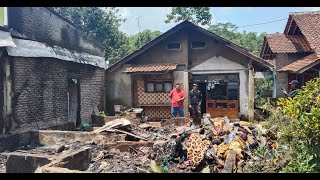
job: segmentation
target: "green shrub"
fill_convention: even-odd
[[[278,124],[278,130],[280,134],[279,140],[284,142],[288,144],[292,150],[291,161],[288,165],[284,170],[284,172],[320,172],[320,160],[319,156],[320,150],[320,125],[319,127],[320,119],[320,78],[316,78],[306,83],[306,87],[305,87],[298,91],[297,95],[293,98],[280,98],[278,102],[277,112],[283,113],[283,117],[288,119],[285,121],[276,121],[275,125]]]
[[[320,139],[320,125],[319,127],[320,119],[320,78],[315,78],[307,83],[306,87],[298,91],[297,95],[293,98],[286,98],[288,99],[280,98],[278,104],[282,110],[283,114],[289,119],[288,126],[281,127],[284,134],[288,139],[293,141],[298,140],[309,140],[313,143],[318,143]]]

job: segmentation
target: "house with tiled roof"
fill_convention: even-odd
[[[121,103],[128,107],[140,107],[144,109],[145,116],[151,119],[159,119],[170,118],[170,99],[168,95],[176,83],[182,84],[185,91],[190,92],[192,83],[197,83],[199,88],[203,95],[203,101],[201,109],[202,113],[210,113],[212,117],[227,116],[232,119],[236,119],[243,115],[244,118],[249,115],[249,110],[253,109],[253,101],[250,101],[250,97],[255,97],[248,94],[254,92],[253,80],[254,76],[254,71],[265,71],[271,69],[272,65],[261,58],[252,54],[245,49],[219,36],[188,21],[184,21],[169,30],[111,66],[106,71],[106,92],[108,109],[112,110],[115,103]],[[188,116],[188,98],[186,98],[184,108],[185,116]],[[249,85],[251,81],[253,86]]]
[[[302,86],[312,78],[319,77],[320,65],[320,12],[305,12],[303,13],[290,13],[286,26],[283,33],[279,33],[267,35],[264,38],[260,56],[268,62],[274,65],[276,71],[275,80],[275,96],[280,97],[285,95],[281,92],[281,88],[290,89],[289,83],[293,80],[298,80]]]

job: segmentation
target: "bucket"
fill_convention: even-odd
[[[114,105],[114,111],[117,112],[121,112],[121,105]]]

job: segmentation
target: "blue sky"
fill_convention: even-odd
[[[277,20],[285,18],[289,18],[288,17],[289,12],[294,12],[315,11],[320,10],[320,7],[215,7],[210,9],[210,11],[213,16],[212,22],[213,24],[221,22],[230,22],[238,26],[242,26],[255,24],[268,22]],[[147,29],[154,30],[158,30],[164,32],[168,30],[173,27],[177,23],[173,23],[167,24],[163,22],[166,18],[166,14],[170,12],[170,7],[122,7],[119,10],[120,15],[128,20],[125,23],[121,25],[120,29],[124,32],[130,35],[135,34],[139,32],[137,17],[140,17],[139,23],[140,27],[140,31]],[[277,32],[283,32],[287,20],[283,20],[277,22],[261,25],[242,27],[238,29],[241,31],[245,30],[247,31],[260,33],[265,32],[271,34]]]

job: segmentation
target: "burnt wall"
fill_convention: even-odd
[[[14,95],[13,100],[13,115],[14,127],[10,128],[14,131],[23,131],[31,129],[69,129],[74,128],[73,122],[69,121],[68,114],[68,79],[75,78],[80,80],[80,115],[82,122],[89,122],[92,110],[95,105],[99,105],[102,101],[101,97],[104,70],[93,66],[80,64],[49,58],[33,58],[11,57],[12,65],[12,73],[13,91]]]
[[[104,110],[103,103],[104,105],[103,94],[103,83],[104,79],[103,77],[105,72],[104,69],[99,68],[92,66],[87,65],[80,69],[80,92],[81,102],[80,107],[81,105],[80,117],[82,122],[90,122],[91,120],[91,113],[93,112],[95,105],[100,111]]]
[[[106,71],[105,77],[106,91],[105,93],[106,97],[106,112],[110,115],[114,115],[114,105],[121,105],[127,107],[131,107],[133,103],[132,90],[132,84],[131,75],[129,74],[121,73],[126,70],[129,65],[125,64],[126,65],[123,65],[115,71],[111,72]]]
[[[4,124],[3,112],[4,102],[4,90],[3,75],[4,77],[3,70],[3,62],[4,60],[2,58],[4,50],[4,48],[0,47],[0,108],[1,106],[0,111],[0,134],[4,133],[3,132]]]
[[[47,44],[60,46],[65,48],[103,57],[104,55],[104,49],[102,45],[91,38],[85,35],[75,28],[75,27],[47,8],[41,7],[8,7],[8,26],[24,36],[29,39],[41,42],[47,43]]]

